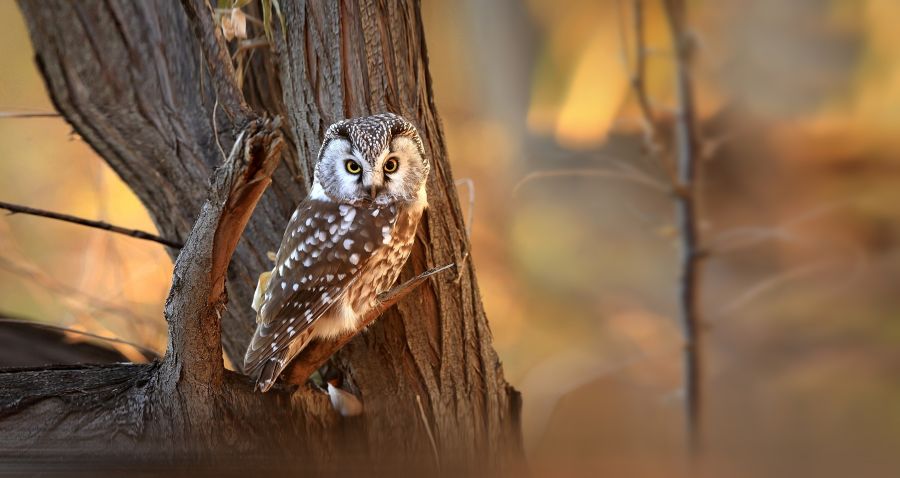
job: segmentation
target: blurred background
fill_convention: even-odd
[[[688,1],[695,57],[692,69],[703,149],[699,182],[702,242],[714,252],[704,263],[700,298],[705,328],[704,466],[712,476],[898,476],[900,472],[900,53],[900,3],[895,0]],[[628,79],[634,59],[634,24],[629,0],[423,0],[423,13],[438,107],[446,132],[455,177],[471,179],[475,201],[464,184],[459,191],[464,210],[471,207],[473,252],[482,293],[507,379],[524,394],[524,441],[536,476],[675,476],[686,470],[680,360],[681,336],[676,322],[677,246],[671,197],[635,178],[666,181],[663,167],[646,147],[640,111]],[[173,267],[162,246],[41,218],[0,215],[0,313],[120,338],[162,353],[166,331],[161,312]],[[154,226],[136,198],[61,118],[0,118],[0,199],[152,231]],[[35,66],[23,22],[12,0],[0,0],[0,43],[8,46],[0,68],[0,113],[53,111]],[[673,60],[668,29],[658,2],[650,0],[646,12],[648,97],[663,119],[675,111]],[[109,344],[132,361],[146,356],[125,344]]]

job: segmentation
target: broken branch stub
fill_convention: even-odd
[[[176,261],[172,284],[165,308],[166,319],[169,325],[169,343],[164,361],[167,377],[173,384],[185,379],[189,382],[216,386],[221,384],[223,371],[220,320],[226,302],[225,279],[229,263],[254,208],[271,180],[271,176],[277,165],[284,142],[280,130],[280,119],[254,119],[239,133],[229,156],[213,175],[208,198],[183,248]]]

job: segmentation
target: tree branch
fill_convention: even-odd
[[[700,451],[702,438],[701,434],[702,422],[702,326],[699,308],[699,290],[701,261],[703,257],[699,236],[696,181],[698,140],[695,120],[693,87],[690,75],[691,43],[686,27],[686,9],[683,0],[666,0],[664,4],[675,54],[677,113],[674,135],[677,161],[677,177],[676,212],[681,248],[679,290],[679,316],[684,342],[684,381],[686,416],[690,450],[695,457]]]
[[[81,330],[39,322],[35,320],[23,318],[0,311],[0,324],[5,324],[20,325],[49,330],[66,334],[75,334],[107,342],[121,344],[129,346],[135,349],[149,359],[156,358],[158,353],[148,348],[132,342],[117,338],[104,336]]]
[[[635,66],[631,76],[631,85],[637,99],[644,121],[645,130],[650,144],[655,147],[656,143],[656,119],[646,89],[646,61],[647,55],[644,30],[643,0],[632,0],[632,11],[635,42]]]
[[[10,211],[9,215],[18,214],[23,214],[53,219],[98,229],[144,240],[156,242],[176,250],[184,246],[181,243],[168,239],[140,230],[124,228],[101,221],[90,220],[70,215],[43,210],[15,204],[0,201],[0,209]]]
[[[50,112],[0,112],[0,119],[15,118],[58,118],[62,116],[58,113]]]
[[[159,358],[159,353],[134,343],[106,335],[93,334],[84,330],[52,325],[34,319],[0,311],[0,342],[3,346],[0,350],[0,367],[43,366],[49,363],[58,364],[144,362],[151,361]]]

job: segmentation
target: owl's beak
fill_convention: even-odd
[[[373,184],[372,184],[370,188],[370,196],[373,200],[377,198],[378,194],[382,189],[379,185]]]

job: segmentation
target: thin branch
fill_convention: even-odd
[[[517,195],[520,189],[530,182],[535,180],[548,178],[571,177],[588,177],[614,179],[622,180],[647,187],[660,192],[666,193],[670,192],[671,188],[649,176],[643,174],[636,171],[619,171],[606,169],[588,168],[581,169],[558,169],[534,172],[530,173],[520,180],[513,188],[513,196]]]
[[[675,153],[677,161],[677,179],[676,212],[681,248],[678,300],[679,304],[679,319],[685,344],[683,355],[686,417],[689,444],[692,456],[696,457],[701,450],[701,428],[703,360],[702,351],[702,327],[699,306],[699,289],[702,253],[700,246],[698,216],[696,197],[698,141],[695,120],[693,87],[689,70],[691,57],[690,42],[686,28],[686,8],[683,0],[665,0],[664,5],[673,47],[676,53],[675,60],[677,111],[674,134]]]
[[[669,158],[669,154],[659,137],[658,119],[647,91],[646,76],[648,49],[646,45],[644,5],[644,0],[632,0],[632,17],[635,42],[635,50],[634,54],[635,60],[634,68],[630,73],[630,84],[638,103],[641,114],[645,143],[651,154],[657,156],[664,170],[672,182],[676,183],[676,174]],[[627,48],[627,42],[623,41],[623,45]]]
[[[632,9],[633,23],[635,42],[635,65],[631,77],[631,86],[637,99],[644,121],[644,126],[648,141],[652,147],[656,147],[656,119],[646,89],[646,53],[644,25],[643,0],[632,0]]]
[[[839,262],[834,260],[824,260],[800,266],[784,271],[762,280],[747,289],[739,296],[726,304],[719,309],[716,314],[716,318],[722,318],[727,316],[742,308],[762,295],[771,290],[783,287],[786,283],[819,273]]]
[[[763,243],[770,240],[775,241],[794,242],[799,241],[799,238],[784,227],[763,227],[741,227],[727,230],[714,237],[706,246],[707,253],[712,256],[725,254],[749,248]]]
[[[0,119],[13,118],[57,118],[62,116],[58,113],[52,112],[0,112]]]
[[[253,39],[244,41],[239,43],[239,47],[232,57],[232,61],[236,63],[236,81],[239,88],[243,88],[245,77],[257,49],[264,46],[269,46],[268,39],[262,36],[262,43],[258,43],[260,39]]]
[[[427,433],[433,452],[436,465],[440,470],[440,456],[438,450],[437,444],[426,415],[421,399],[420,395],[416,394],[417,405],[420,413],[420,417]]]
[[[23,214],[53,219],[111,232],[139,239],[151,241],[161,244],[174,249],[180,249],[183,245],[178,242],[160,237],[144,231],[125,228],[110,224],[105,222],[86,219],[70,215],[53,212],[10,203],[0,201],[0,209],[9,211],[9,215],[18,214]]]
[[[269,41],[265,36],[261,37],[243,40],[237,43],[238,47],[232,56],[233,61],[243,52],[257,48],[268,47],[269,45]]]
[[[221,155],[223,162],[227,161],[227,157],[222,146],[219,138],[216,115],[219,104],[218,90],[215,90],[215,101],[214,106],[212,111],[211,120],[215,142]]]
[[[849,273],[841,274],[842,282],[832,289],[836,292],[848,286],[857,280],[862,274],[866,267],[866,255],[859,247],[851,247],[848,254],[849,260],[833,257],[839,255],[833,252],[828,254],[831,258],[817,261],[789,269],[763,279],[754,284],[739,296],[720,307],[711,320],[721,320],[767,293],[774,290],[783,290],[786,284],[803,278],[816,275],[837,265],[848,263],[853,267]],[[831,298],[835,294],[820,294]]]
[[[252,15],[246,13],[244,14],[248,21],[253,24],[261,28],[264,28],[265,26],[264,22],[261,20]]]
[[[813,208],[785,222],[772,226],[742,226],[723,231],[709,241],[705,249],[711,254],[722,254],[745,248],[754,246],[768,240],[777,240],[789,242],[808,242],[790,231],[794,227],[832,213],[839,208],[846,206],[847,200],[828,202]]]
[[[81,330],[60,326],[42,323],[36,321],[15,316],[0,312],[0,323],[6,324],[23,325],[66,333],[76,334],[104,341],[126,345],[132,347],[149,358],[153,358],[158,357],[157,352],[141,345],[121,339],[112,337],[108,337]]]
[[[154,319],[136,314],[127,306],[111,302],[105,298],[96,297],[86,292],[62,283],[48,275],[39,268],[31,264],[15,260],[9,257],[0,255],[0,269],[16,275],[38,286],[40,291],[58,294],[82,313],[89,314],[99,313],[116,315],[137,322],[148,323]]]

